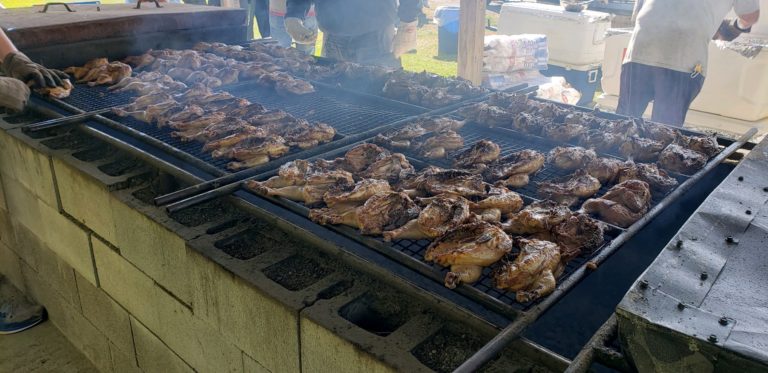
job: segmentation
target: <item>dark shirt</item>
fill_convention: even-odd
[[[341,35],[359,35],[375,31],[379,31],[395,25],[398,19],[404,22],[410,22],[415,21],[421,9],[419,0],[400,0],[399,8],[396,0],[287,0],[286,17],[294,17],[303,19],[312,4],[314,4],[319,27],[323,32]]]

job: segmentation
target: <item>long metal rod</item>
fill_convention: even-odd
[[[111,109],[108,108],[94,111],[86,112],[79,114],[57,118],[29,124],[21,128],[25,131],[39,131],[52,128],[79,123],[92,118],[96,116],[110,112]]]
[[[615,239],[610,245],[601,251],[590,261],[581,266],[572,274],[556,287],[553,293],[548,296],[541,302],[515,320],[477,352],[454,371],[454,373],[467,373],[476,371],[499,354],[506,346],[519,337],[522,332],[585,277],[588,273],[587,264],[599,265],[609,257],[660,213],[670,204],[686,192],[697,182],[733,153],[739,149],[757,133],[757,128],[752,128],[743,135],[735,142],[726,148],[700,171],[683,183],[656,206],[646,215],[635,223],[626,231]]]
[[[587,372],[595,358],[595,349],[599,346],[604,346],[607,341],[615,334],[617,327],[617,320],[616,315],[614,312],[591,338],[574,359],[564,373],[583,373]]]

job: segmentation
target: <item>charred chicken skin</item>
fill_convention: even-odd
[[[580,147],[555,147],[548,155],[548,162],[560,169],[568,171],[573,171],[585,167],[593,160],[598,157],[593,150]]]
[[[486,140],[480,140],[467,149],[455,155],[454,167],[461,168],[471,168],[475,165],[480,164],[487,164],[497,160],[500,154],[500,146],[493,142]]]
[[[625,143],[620,146],[619,151],[625,156],[636,161],[642,162],[655,161],[659,156],[660,152],[664,149],[664,145],[662,142],[637,136],[632,136]]]
[[[569,206],[575,203],[581,198],[589,197],[598,192],[601,187],[600,181],[588,174],[587,171],[582,169],[562,180],[556,180],[553,182],[543,182],[539,184],[539,193],[546,198],[551,199],[559,203]]]
[[[313,205],[322,202],[326,192],[332,188],[344,185],[354,185],[354,181],[351,174],[345,171],[336,170],[332,171],[315,173],[307,176],[305,181],[301,184],[276,187],[273,188],[266,185],[274,185],[278,183],[262,183],[255,181],[250,181],[246,183],[247,187],[256,192],[264,195],[273,196],[278,196],[292,200],[302,202],[308,205]]]
[[[553,292],[556,286],[556,279],[562,274],[564,267],[562,263],[559,245],[548,241],[518,238],[514,241],[520,248],[520,252],[514,262],[505,264],[494,273],[496,288],[515,291],[517,302],[525,303],[536,300]]]
[[[389,231],[383,233],[384,241],[391,241],[397,239],[410,239],[414,240],[430,238],[436,238],[446,233],[450,230],[466,222],[471,217],[469,201],[461,197],[447,196],[438,196],[430,198],[430,202],[420,212],[418,218],[410,221],[401,227],[397,229]]]
[[[498,181],[505,186],[514,187],[522,187],[528,184],[529,179],[529,175],[539,171],[543,166],[545,162],[545,158],[543,154],[533,150],[523,150],[511,154],[498,160],[490,165],[483,173],[486,179],[490,181]]]
[[[409,221],[418,217],[420,211],[418,207],[406,194],[399,192],[383,192],[370,197],[362,206],[340,213],[333,209],[327,208],[310,210],[310,219],[320,224],[341,224],[358,228],[362,234],[375,235],[401,227]]]
[[[595,215],[605,222],[624,228],[628,227],[641,218],[648,211],[651,201],[651,195],[648,183],[638,180],[629,180],[613,186],[603,197],[587,200],[582,206],[582,210],[586,213]]]
[[[610,158],[601,158],[603,157],[592,160],[586,167],[586,172],[597,179],[601,184],[608,184],[613,182],[617,177],[624,163],[624,162],[618,159]]]
[[[391,192],[390,184],[383,180],[367,179],[363,179],[352,185],[345,183],[332,186],[323,196],[323,200],[328,207],[340,212],[345,211],[363,204],[370,198],[377,194]]]
[[[512,250],[513,244],[512,240],[498,226],[482,221],[469,223],[456,227],[434,241],[427,249],[424,259],[446,267],[450,266],[450,271],[445,276],[445,286],[452,289],[460,283],[472,283],[478,280],[482,273],[483,267],[488,266],[498,261]]]
[[[632,180],[640,180],[648,183],[652,190],[658,191],[664,193],[675,187],[678,183],[676,179],[672,177],[665,171],[659,168],[654,164],[635,163],[629,162],[624,164],[618,174],[618,182],[622,182]]]
[[[685,136],[681,141],[685,146],[692,150],[704,154],[708,158],[710,158],[717,154],[720,150],[717,141],[716,137],[712,136]]]
[[[705,166],[707,161],[707,156],[699,152],[681,147],[683,146],[675,144],[671,144],[666,147],[659,157],[659,165],[666,170],[682,174],[691,175]]]
[[[565,263],[581,254],[583,252],[592,252],[604,243],[604,229],[603,224],[584,214],[574,214],[558,225],[553,228],[551,232],[551,240],[560,246],[562,261]]]
[[[572,215],[571,211],[567,206],[559,204],[553,201],[537,201],[527,206],[521,211],[515,214],[511,214],[509,219],[503,225],[504,231],[513,234],[531,234],[550,231],[551,229],[564,221]]]

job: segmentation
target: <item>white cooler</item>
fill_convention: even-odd
[[[715,114],[749,122],[759,121],[768,117],[768,51],[764,50],[754,58],[748,59],[733,51],[727,49],[722,50],[712,41],[709,50],[709,59],[708,70],[704,85],[701,92],[691,106],[691,110]],[[606,38],[603,65],[602,88],[607,95],[619,95],[621,64],[631,35],[628,31],[624,33],[611,31],[611,35]],[[750,37],[753,35],[745,35],[740,38]]]
[[[565,11],[561,6],[544,4],[519,2],[502,4],[498,26],[498,33],[510,35],[519,34],[543,34],[547,35],[549,55],[550,60],[570,65],[587,65],[599,63],[603,60],[604,50],[605,33],[611,24],[611,16],[607,13],[592,11],[585,11],[578,13]]]

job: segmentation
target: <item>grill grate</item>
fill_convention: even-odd
[[[357,135],[378,127],[384,126],[409,117],[423,113],[426,109],[380,98],[351,94],[344,91],[320,85],[315,93],[299,96],[279,96],[273,91],[252,82],[246,82],[222,88],[236,96],[248,99],[253,102],[262,104],[271,109],[282,109],[297,117],[329,124],[337,130],[337,135],[334,141],[350,136]],[[222,171],[228,172],[227,165],[232,159],[213,159],[209,153],[202,151],[203,144],[197,141],[183,142],[171,136],[173,129],[158,127],[130,117],[120,117],[108,112],[104,116],[121,124],[148,135],[197,158]],[[61,101],[84,111],[92,111],[125,105],[131,102],[135,96],[131,94],[110,92],[103,86],[78,85],[69,97]],[[289,155],[301,153],[302,149],[292,149]]]

